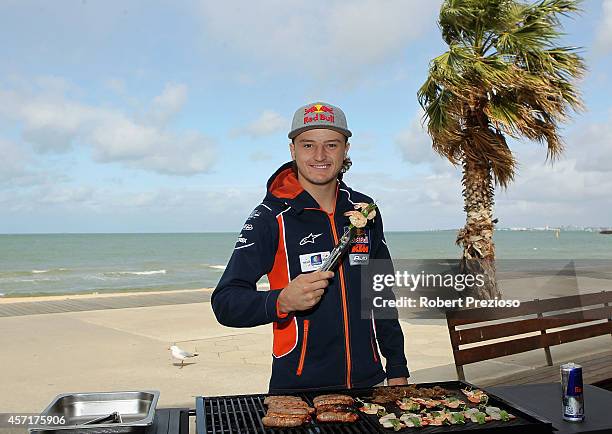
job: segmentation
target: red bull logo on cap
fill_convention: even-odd
[[[310,107],[304,109],[304,124],[319,121],[325,121],[330,123],[334,123],[335,121],[333,109],[324,105],[320,104],[316,104]],[[314,116],[305,116],[312,113],[314,113]],[[329,112],[329,115],[324,114]]]
[[[304,113],[305,115],[311,113],[319,113],[324,112],[328,113],[333,114],[333,108],[331,108],[321,104],[316,104],[308,108],[306,108]]]

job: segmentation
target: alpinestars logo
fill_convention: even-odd
[[[313,243],[314,245],[316,238],[322,235],[321,233],[317,234],[310,233],[310,234],[302,239],[299,244],[302,246],[308,243]]]

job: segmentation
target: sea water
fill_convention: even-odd
[[[161,234],[54,234],[0,235],[0,292],[3,296],[154,290],[192,289],[216,286],[233,249],[237,233],[165,233]],[[596,259],[612,259],[612,236],[583,231],[563,231],[557,239],[553,231],[496,231],[495,238],[497,259],[558,259],[565,260]],[[387,232],[386,239],[393,258],[415,259],[460,258],[461,250],[455,244],[456,230],[419,232]]]

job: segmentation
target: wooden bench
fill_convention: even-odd
[[[524,302],[519,307],[505,308],[479,308],[448,311],[446,315],[457,375],[460,380],[465,380],[463,366],[473,363],[543,348],[548,367],[554,365],[549,347],[561,344],[608,334],[612,335],[612,291],[601,292]]]

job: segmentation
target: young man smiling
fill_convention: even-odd
[[[368,387],[380,384],[387,378],[389,385],[407,384],[408,371],[404,350],[404,337],[397,319],[377,319],[373,312],[364,319],[361,307],[361,268],[371,259],[387,260],[392,273],[391,259],[385,242],[381,217],[377,216],[350,245],[360,254],[347,254],[334,272],[317,270],[337,242],[348,222],[345,212],[354,210],[357,203],[372,202],[371,198],[349,188],[342,180],[343,173],[350,167],[348,138],[352,135],[347,126],[345,114],[338,108],[322,101],[301,107],[296,111],[289,136],[292,161],[281,166],[268,181],[266,195],[262,203],[251,213],[242,229],[227,267],[212,296],[212,306],[219,323],[234,327],[249,327],[272,323],[274,332],[272,373],[269,388],[272,393],[297,391]],[[270,284],[270,291],[257,291],[256,283],[266,273]],[[386,358],[386,373],[381,364],[380,352]]]

